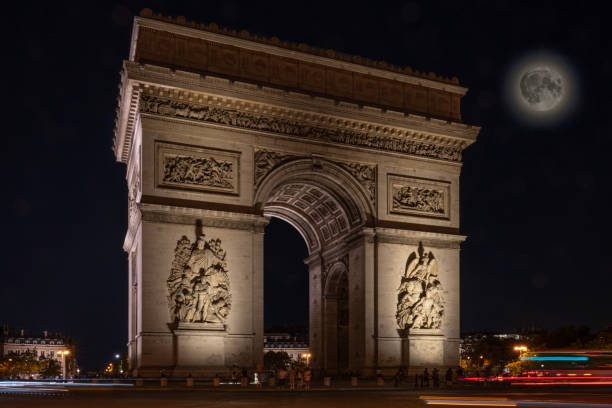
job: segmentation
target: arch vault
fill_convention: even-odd
[[[134,22],[130,56],[123,66],[114,143],[116,159],[127,164],[128,227],[123,247],[128,254],[130,291],[128,344],[131,373],[157,376],[163,368],[170,375],[212,375],[230,370],[233,365],[252,367],[263,362],[263,230],[272,216],[292,224],[304,238],[308,248],[311,366],[332,373],[349,370],[372,376],[376,369],[389,370],[457,366],[459,338],[459,247],[465,237],[459,234],[459,180],[462,150],[476,140],[479,129],[460,122],[459,102],[467,90],[455,81],[370,62],[273,40],[157,15],[146,10]]]

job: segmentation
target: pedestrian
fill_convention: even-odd
[[[290,387],[290,391],[294,391],[295,390],[296,372],[294,366],[292,365],[289,370],[288,372]]]
[[[304,379],[304,373],[302,367],[298,368],[296,375],[297,377],[297,388],[298,390],[302,390],[303,389]]]
[[[241,374],[241,386],[243,387],[247,387],[248,385],[249,380],[248,376],[248,372],[246,368],[243,368]]]
[[[425,387],[429,387],[429,373],[427,368],[425,368],[423,373],[423,377],[422,386]]]
[[[261,389],[263,384],[262,372],[263,372],[262,366],[259,363],[256,368],[256,372],[255,375],[257,376],[256,383],[257,388]]]
[[[432,375],[433,385],[434,388],[439,388],[440,385],[440,381],[439,372],[438,368],[434,368],[433,371]]]
[[[400,385],[401,381],[401,367],[395,374],[393,378],[394,382],[394,387],[398,387]]]
[[[445,377],[447,387],[452,385],[453,376],[452,369],[449,367],[447,371]]]
[[[237,366],[234,365],[232,369],[231,378],[232,384],[237,384],[238,380],[238,370]]]
[[[377,368],[376,371],[376,384],[379,385],[384,385],[384,379],[382,374],[382,370],[379,368]]]
[[[285,385],[288,373],[287,369],[284,367],[282,367],[278,372],[278,386],[282,389]]]
[[[415,388],[418,388],[419,386],[419,375],[417,374],[415,374]]]
[[[456,369],[456,376],[457,380],[458,378],[462,378],[464,375],[463,369],[459,366]]]
[[[310,386],[312,378],[312,372],[310,368],[306,366],[306,370],[304,372],[304,381],[305,389],[306,391],[310,391]]]

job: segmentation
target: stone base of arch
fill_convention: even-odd
[[[263,229],[268,221],[265,217],[244,214],[141,204],[143,214],[135,250],[139,255],[140,263],[132,266],[141,269],[142,281],[139,289],[142,332],[129,344],[133,375],[201,376],[229,375],[233,366],[252,368],[263,363]],[[423,368],[448,367],[458,365],[459,320],[458,285],[459,237],[363,227],[323,250],[313,253],[304,261],[309,265],[310,317],[310,364],[317,374],[339,375],[350,372],[371,378],[379,368],[385,375],[395,373],[400,367],[409,372],[421,372]],[[177,239],[183,236],[194,236],[197,227],[208,236],[220,239],[228,255],[232,295],[231,312],[226,324],[169,323],[166,281]],[[445,267],[441,272],[445,286],[446,306],[445,324],[439,329],[424,329],[398,330],[395,316],[398,284],[406,259],[423,241]],[[347,299],[348,317],[346,323],[346,349],[339,348],[340,331],[338,307],[338,283],[344,273],[347,279]],[[339,355],[339,349],[347,353],[344,361]]]

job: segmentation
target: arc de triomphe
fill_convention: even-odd
[[[458,365],[459,325],[459,250],[465,237],[459,234],[459,182],[462,150],[476,140],[479,129],[460,122],[460,100],[467,90],[452,80],[336,53],[226,29],[157,15],[145,10],[135,19],[129,57],[122,70],[114,143],[115,158],[127,165],[129,221],[123,249],[129,254],[129,366],[133,375],[158,376],[162,368],[170,375],[225,373],[233,365],[253,367],[263,361],[263,232],[270,217],[277,217],[293,225],[302,235],[308,247],[311,366],[332,373],[348,369],[370,376],[377,367],[389,372],[401,366],[412,368]]]

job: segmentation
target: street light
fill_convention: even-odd
[[[308,368],[309,364],[309,360],[312,355],[310,354],[312,353],[305,353],[301,355],[303,356],[302,357],[306,359],[306,365]]]
[[[522,357],[523,353],[527,351],[529,349],[526,346],[522,345],[520,346],[516,346],[515,345],[514,350],[519,352],[519,357]]]
[[[70,354],[70,351],[68,350],[61,350],[57,352],[62,358],[62,378],[65,379],[66,379],[66,364],[65,362],[66,356]]]

